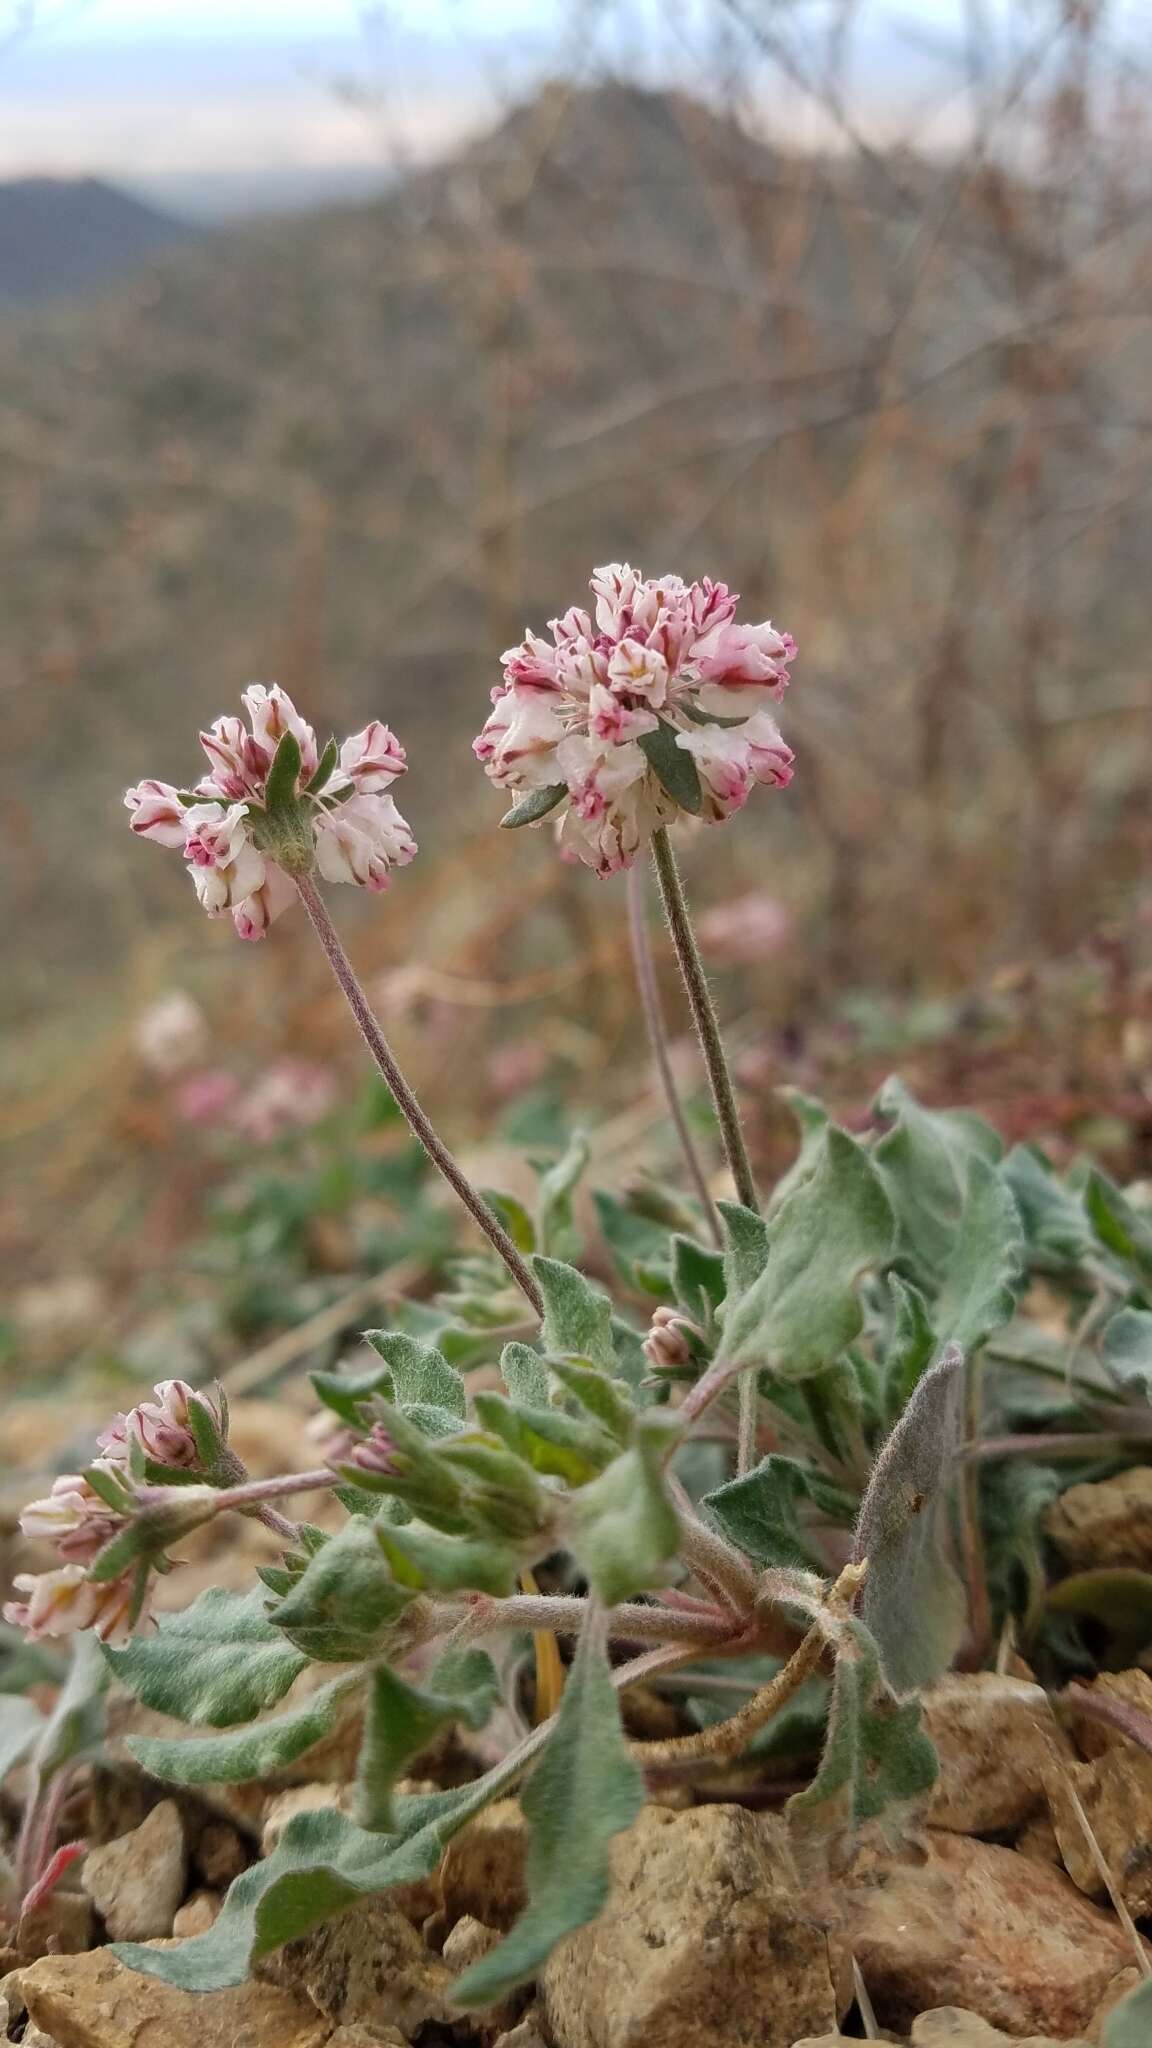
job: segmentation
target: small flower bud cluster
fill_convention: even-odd
[[[694,1361],[690,1338],[701,1334],[695,1325],[677,1309],[667,1306],[659,1306],[654,1312],[649,1330],[642,1347],[644,1355],[655,1371],[677,1371],[691,1366]]]
[[[388,728],[378,721],[321,755],[313,730],[279,686],[252,685],[242,696],[251,729],[238,717],[220,718],[200,739],[210,765],[208,774],[189,792],[149,779],[129,790],[124,798],[135,833],[182,851],[202,907],[213,917],[230,913],[239,937],[257,941],[294,898],[294,881],[276,856],[285,852],[269,804],[269,778],[281,741],[290,734],[299,750],[300,768],[292,791],[277,793],[293,813],[295,872],[308,871],[314,865],[329,882],[347,882],[376,891],[386,888],[392,867],[408,864],[417,849],[409,828],[385,790],[406,769],[406,754]],[[300,866],[298,824],[304,820],[304,860]]]
[[[41,1574],[19,1574],[13,1582],[18,1597],[5,1605],[2,1618],[35,1640],[92,1629],[106,1643],[117,1645],[129,1639],[135,1622],[147,1616],[146,1587],[142,1600],[139,1569],[135,1563],[117,1577],[101,1582],[89,1578],[89,1567],[130,1522],[134,1508],[133,1447],[147,1459],[181,1470],[195,1470],[200,1460],[190,1418],[191,1403],[202,1402],[219,1428],[219,1417],[213,1404],[180,1379],[157,1384],[152,1399],[115,1418],[97,1440],[101,1455],[90,1469],[107,1480],[109,1496],[121,1495],[122,1505],[117,1507],[82,1474],[57,1477],[48,1496],[27,1505],[20,1517],[20,1528],[29,1539],[52,1542],[61,1564]]]
[[[767,708],[786,688],[796,643],[767,622],[745,626],[735,623],[737,597],[709,579],[689,584],[674,576],[646,579],[628,565],[614,564],[596,570],[591,580],[596,615],[575,607],[550,624],[551,641],[533,633],[504,655],[504,683],[493,692],[494,709],[473,748],[492,782],[525,798],[557,791],[561,850],[605,876],[630,865],[655,832],[683,807],[674,791],[685,775],[698,791],[694,810],[707,823],[723,822],[741,808],[756,784],[787,785],[794,760]],[[668,767],[669,747],[686,757],[677,776]],[[666,755],[662,774],[655,765],[657,736]]]

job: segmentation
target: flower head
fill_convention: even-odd
[[[392,867],[408,864],[417,849],[410,830],[386,790],[406,766],[405,752],[389,729],[377,720],[337,748],[334,741],[321,752],[314,732],[279,685],[253,685],[242,695],[247,717],[223,717],[200,736],[209,770],[190,792],[150,779],[126,792],[134,832],[182,851],[201,905],[211,917],[230,914],[239,937],[257,941],[295,897],[294,879],[318,866],[324,878],[379,890],[387,885]]]
[[[82,1564],[72,1563],[41,1574],[18,1574],[13,1581],[15,1593],[24,1597],[11,1600],[3,1607],[3,1618],[10,1625],[22,1629],[30,1640],[65,1636],[92,1628],[102,1641],[113,1646],[124,1644],[132,1634],[136,1596],[132,1580],[127,1577],[100,1584],[89,1580]]]
[[[743,806],[756,783],[782,787],[791,779],[793,757],[768,710],[787,687],[796,642],[769,623],[738,625],[735,594],[706,578],[691,585],[674,576],[647,579],[625,563],[596,569],[591,581],[595,615],[576,608],[550,623],[551,641],[533,633],[504,655],[504,683],[493,692],[493,710],[473,749],[493,784],[527,799],[525,823],[560,810],[560,851],[606,875],[630,865],[655,830],[683,811],[718,824]]]

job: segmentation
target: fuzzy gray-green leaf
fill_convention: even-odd
[[[122,1649],[104,1652],[116,1677],[146,1706],[193,1724],[232,1727],[277,1704],[305,1666],[306,1656],[269,1620],[259,1588],[243,1596],[211,1588],[184,1611],[160,1619],[156,1634],[136,1638]]]
[[[884,1679],[877,1647],[864,1623],[849,1620],[836,1659],[828,1732],[819,1771],[809,1788],[789,1800],[786,1813],[801,1842],[820,1842],[826,1855],[833,1856],[870,1819],[882,1819],[891,1829],[911,1803],[931,1788],[939,1771],[935,1751],[922,1726],[918,1701],[898,1701]]]
[[[393,1805],[394,1788],[406,1765],[428,1745],[442,1728],[461,1720],[475,1732],[484,1726],[501,1691],[492,1659],[481,1649],[475,1648],[446,1652],[429,1676],[426,1688],[414,1686],[383,1665],[370,1673],[367,1712],[356,1772],[354,1817],[360,1826],[379,1832],[394,1832],[397,1825]]]
[[[182,1785],[253,1782],[300,1758],[330,1733],[353,1681],[343,1677],[323,1687],[285,1714],[219,1735],[178,1739],[127,1737],[127,1747],[150,1776]]]
[[[933,1310],[933,1319],[938,1339],[970,1354],[1013,1316],[1024,1273],[1024,1235],[1015,1201],[1000,1171],[977,1156],[970,1162],[965,1200]]]
[[[1117,1384],[1127,1390],[1137,1389],[1148,1399],[1152,1399],[1152,1311],[1124,1308],[1111,1318],[1104,1330],[1102,1349],[1103,1362]]]
[[[813,1169],[783,1206],[772,1223],[767,1263],[759,1276],[725,1316],[722,1352],[732,1363],[769,1369],[785,1380],[802,1380],[829,1369],[860,1333],[864,1319],[856,1288],[863,1272],[883,1265],[891,1253],[894,1236],[893,1216],[880,1175],[865,1150],[845,1132],[831,1125],[823,1136]]]
[[[679,1525],[664,1485],[663,1466],[680,1427],[674,1415],[663,1409],[653,1409],[636,1418],[634,1444],[572,1499],[571,1548],[595,1590],[609,1606],[663,1582],[679,1542]]]
[[[611,1335],[612,1305],[608,1297],[592,1286],[576,1269],[557,1260],[538,1256],[531,1262],[544,1299],[543,1342],[545,1352],[576,1355],[610,1374],[616,1370],[616,1357]]]
[[[606,1655],[603,1613],[590,1606],[549,1745],[523,1792],[520,1802],[531,1831],[525,1874],[528,1904],[504,1942],[465,1972],[453,1988],[453,2001],[465,2007],[486,2006],[536,1974],[559,1940],[596,1917],[608,1899],[610,1884],[609,1850],[614,1837],[633,1824],[644,1802],[643,1775],[628,1753]]]

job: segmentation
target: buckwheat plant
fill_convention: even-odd
[[[428,1876],[452,1835],[495,1798],[519,1787],[530,1832],[526,1907],[510,1934],[455,1985],[461,2007],[486,2005],[536,1975],[555,1942],[599,1913],[610,1892],[609,1849],[657,1781],[714,1776],[751,1747],[809,1760],[811,1781],[787,1808],[798,1850],[824,1868],[848,1854],[862,1822],[898,1823],[936,1772],[916,1694],[947,1666],[966,1630],[983,1656],[991,1580],[968,1490],[953,1489],[965,1435],[975,1434],[972,1360],[1014,1313],[1026,1266],[1020,1208],[994,1135],[976,1121],[928,1111],[891,1083],[861,1139],[800,1098],[797,1163],[762,1205],[669,834],[682,818],[728,822],[758,783],[784,787],[793,762],[772,718],[795,647],[770,625],[739,626],[726,588],[611,567],[594,575],[595,615],[575,610],[510,654],[477,752],[492,780],[519,798],[506,825],[558,815],[560,849],[607,877],[650,850],[707,1068],[735,1200],[721,1198],[694,1155],[691,1192],[658,1185],[596,1197],[612,1288],[583,1271],[573,1194],[588,1157],[581,1140],[542,1174],[536,1206],[475,1189],[407,1083],[342,947],[318,882],[383,889],[416,848],[389,792],[405,753],[384,724],[326,747],[276,686],[246,692],[249,723],[225,717],[202,737],[209,772],[190,788],[144,781],[128,794],[133,830],[183,853],[202,907],[254,940],[299,899],[376,1065],[418,1138],[486,1240],[436,1304],[409,1304],[352,1367],[313,1376],[325,1419],[315,1468],[253,1481],[232,1452],[223,1397],[170,1380],[98,1438],[91,1464],[25,1511],[25,1532],[54,1546],[54,1567],[20,1579],[7,1618],[37,1637],[95,1632],[105,1665],[147,1706],[186,1722],[188,1738],[134,1737],[131,1748],[147,1772],[178,1787],[259,1779],[303,1758],[340,1725],[359,1742],[350,1808],[297,1815],[270,1854],[236,1880],[212,1929],[173,1947],[120,1946],[130,1965],[193,1991],[239,1983],[259,1958],[362,1898]],[[212,1591],[153,1623],[151,1594],[186,1532],[218,1515],[259,1517],[282,1546],[249,1594]],[[419,1755],[453,1723],[472,1731],[477,1776],[449,1790],[405,1789]],[[640,1681],[674,1692],[693,1726],[659,1743],[626,1738],[619,1698]],[[639,888],[629,906],[642,999],[680,1126]],[[20,1859],[21,1884],[38,1897],[53,1866],[56,1808],[31,1804]],[[319,1493],[327,1505],[318,1523],[287,1519],[292,1497]]]

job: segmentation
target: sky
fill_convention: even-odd
[[[397,166],[443,153],[490,122],[542,74],[595,75],[597,65],[690,84],[715,57],[723,5],[709,0],[385,0],[370,6],[351,0],[0,0],[0,178],[35,173],[106,176],[187,213],[210,215],[304,202],[382,184]],[[881,126],[912,114],[945,137],[958,103],[948,52],[965,0],[864,0],[856,50],[856,93]],[[809,27],[828,21],[836,0],[795,0],[788,18]],[[1152,24],[1152,0],[1111,0],[1136,23]],[[994,22],[1011,0],[981,0]]]

